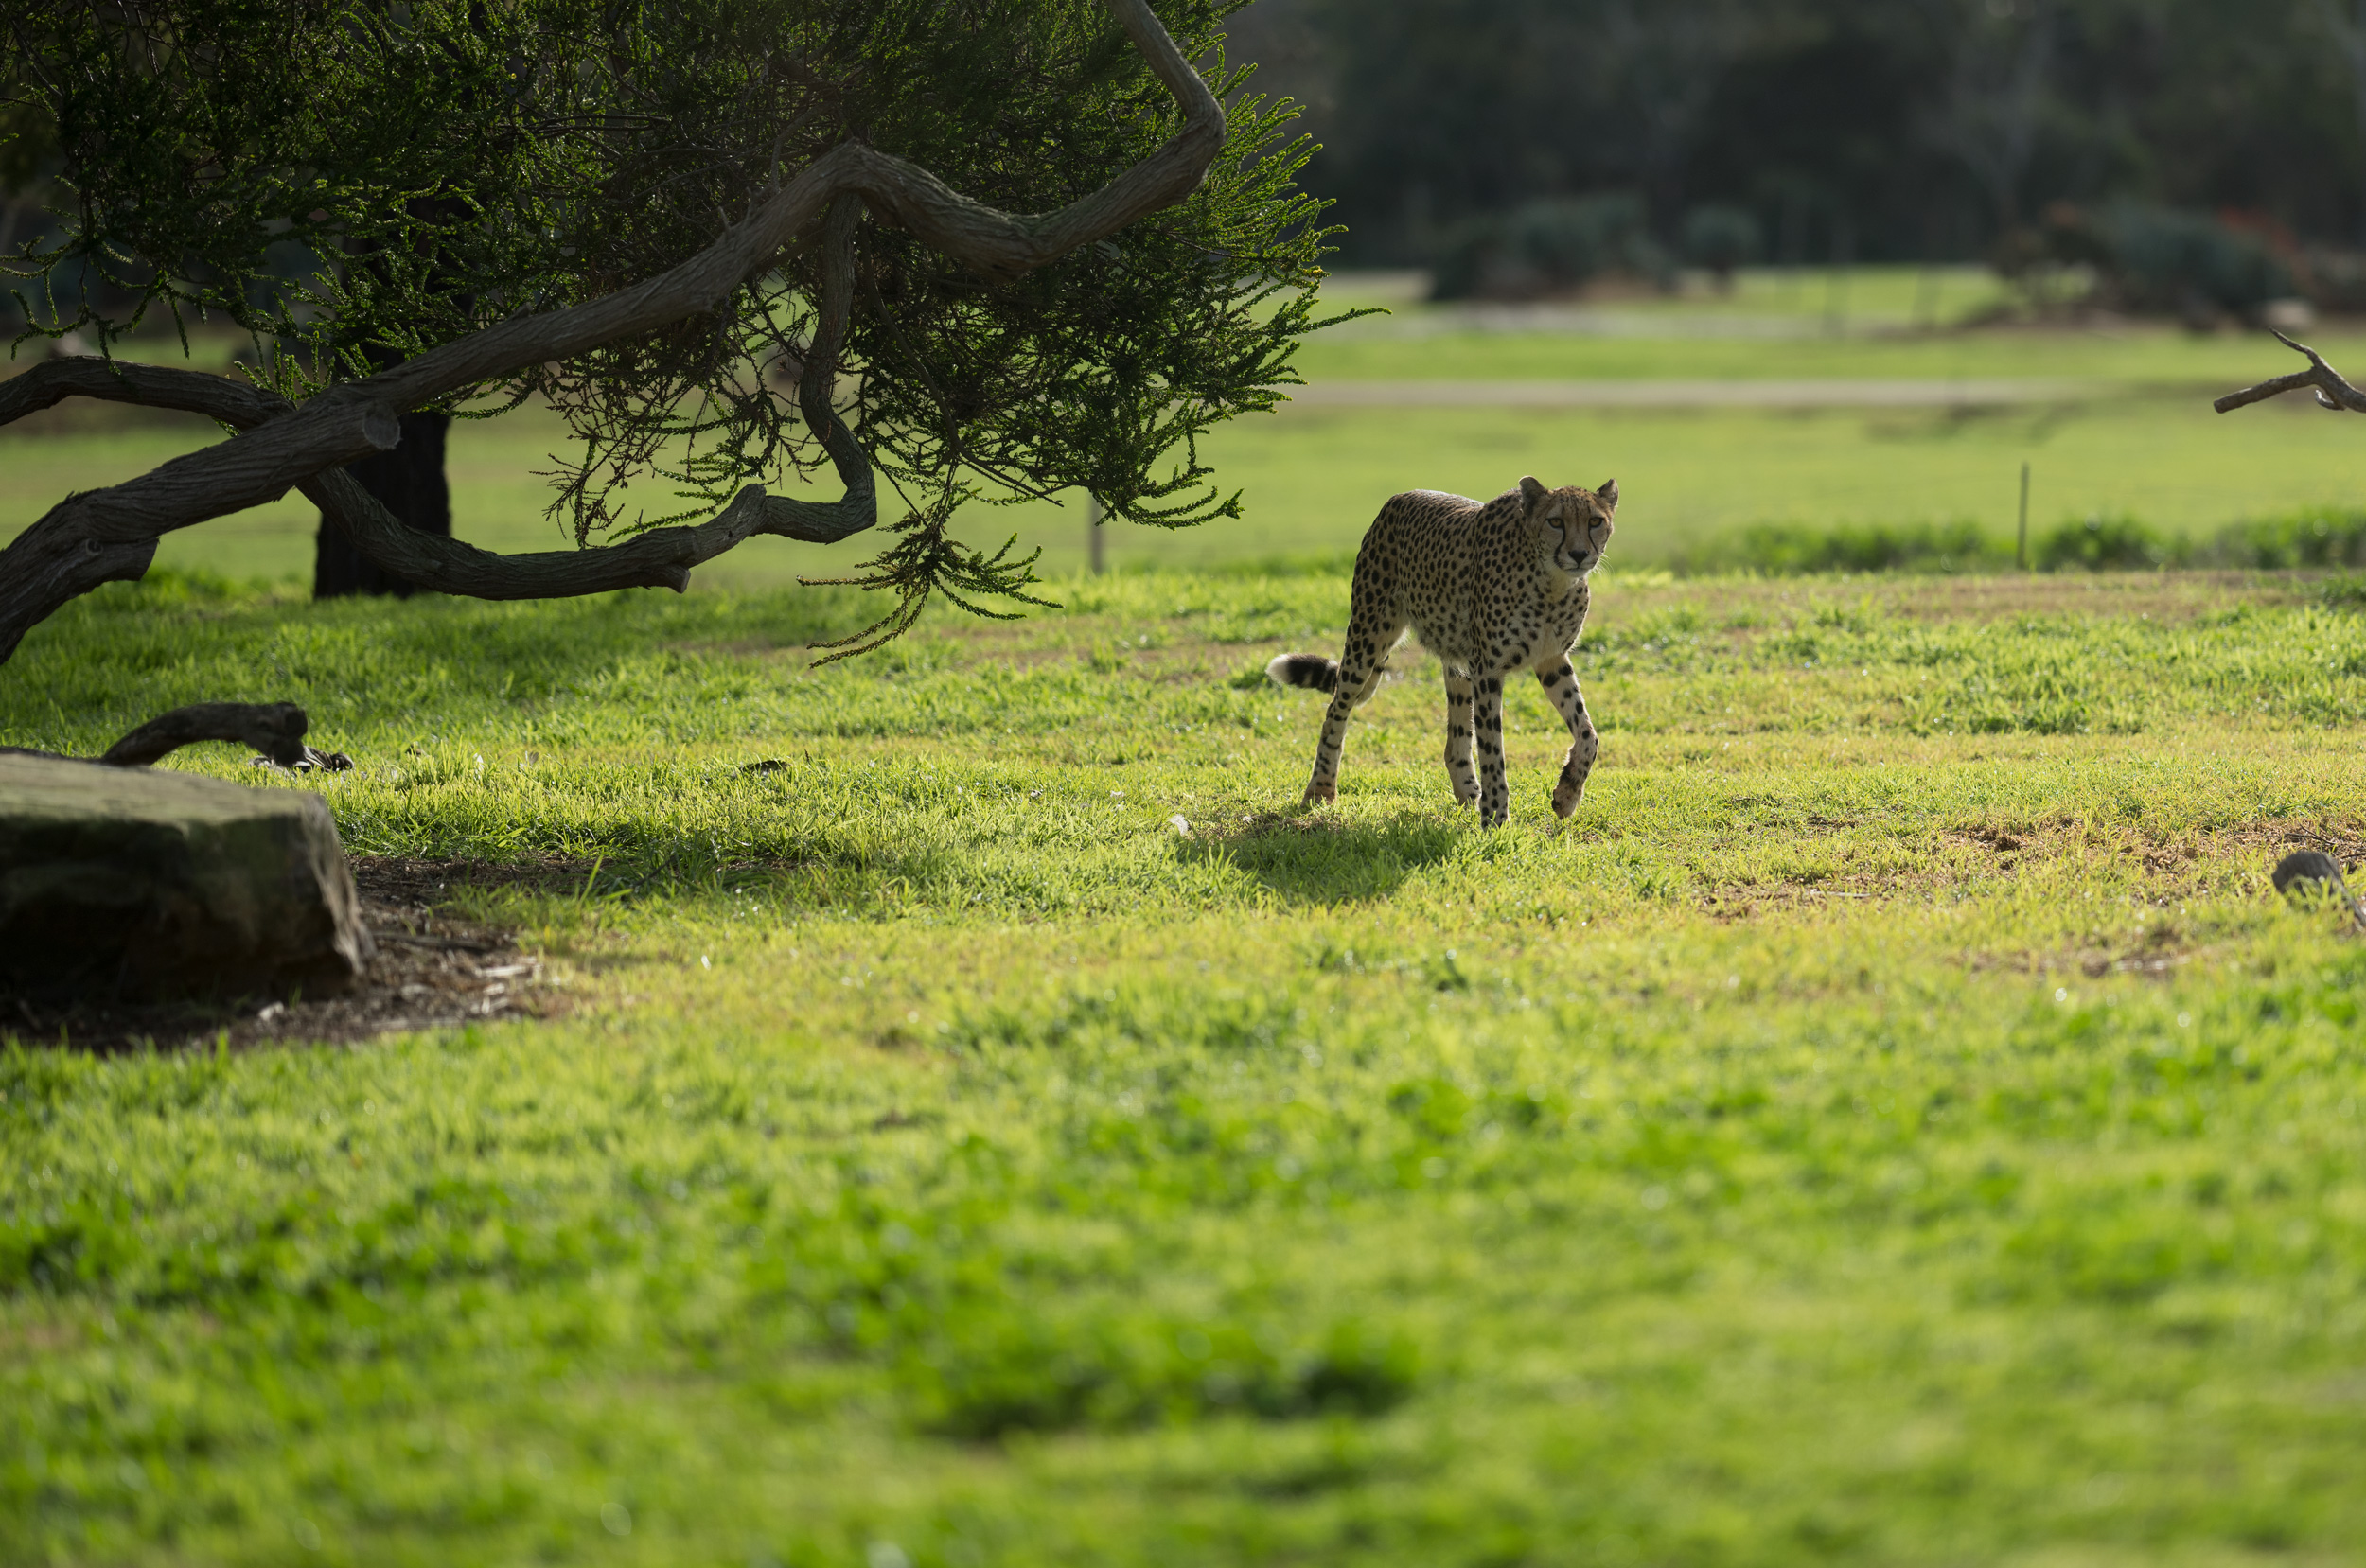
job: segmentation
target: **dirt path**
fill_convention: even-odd
[[[1297,389],[1290,396],[1293,404],[1319,407],[1421,406],[1484,406],[1580,408],[1767,408],[1789,409],[1841,407],[1939,408],[2086,402],[2128,391],[2118,382],[2057,379],[1824,379],[1775,380],[1704,379],[1494,380],[1330,380]]]

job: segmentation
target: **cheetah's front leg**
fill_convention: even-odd
[[[1470,805],[1479,798],[1479,783],[1472,762],[1474,717],[1474,683],[1468,676],[1449,669],[1444,678],[1447,699],[1446,739],[1444,760],[1457,803]]]
[[[1502,825],[1508,819],[1509,801],[1502,728],[1502,677],[1496,675],[1478,678],[1474,682],[1476,702],[1475,733],[1479,754],[1480,786],[1480,821],[1485,828]]]
[[[1581,800],[1588,776],[1598,752],[1598,737],[1584,704],[1571,661],[1564,655],[1541,662],[1535,670],[1546,696],[1561,713],[1573,737],[1552,797],[1553,810],[1563,819],[1571,816]]]

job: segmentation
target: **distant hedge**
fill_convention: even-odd
[[[2128,514],[2098,514],[2064,520],[2031,536],[2031,566],[2042,572],[2187,569],[2244,569],[2366,568],[2366,509],[2322,506],[2234,521],[2204,539],[2167,533]],[[1941,523],[1854,523],[1759,522],[1679,550],[1668,565],[1687,575],[1742,572],[1773,575],[1876,572],[1971,573],[2007,570],[2015,564],[2014,542],[1968,519]]]

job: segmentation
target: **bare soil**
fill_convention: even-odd
[[[380,1034],[524,1016],[546,1017],[561,1010],[564,998],[545,980],[541,960],[518,947],[514,931],[461,917],[450,907],[458,892],[472,888],[581,880],[581,869],[359,856],[352,862],[364,923],[377,943],[378,954],[358,984],[340,995],[137,1006],[102,1002],[48,1005],[0,995],[0,1030],[29,1046],[46,1044],[102,1053],[142,1049],[175,1050],[225,1045],[235,1048],[279,1043],[354,1044]]]

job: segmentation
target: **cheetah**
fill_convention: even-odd
[[[1490,502],[1428,490],[1401,493],[1386,502],[1357,554],[1352,579],[1351,622],[1341,661],[1303,653],[1280,656],[1266,667],[1276,684],[1332,692],[1304,802],[1335,801],[1337,768],[1350,714],[1371,696],[1389,656],[1409,628],[1443,664],[1447,702],[1445,764],[1457,803],[1478,802],[1481,824],[1493,828],[1509,819],[1501,708],[1504,677],[1523,666],[1532,668],[1573,735],[1551,802],[1563,819],[1576,810],[1599,745],[1568,656],[1578,640],[1590,605],[1589,576],[1610,540],[1619,493],[1615,479],[1591,491],[1576,485],[1548,490],[1532,475]],[[1472,766],[1474,710],[1479,769]]]

